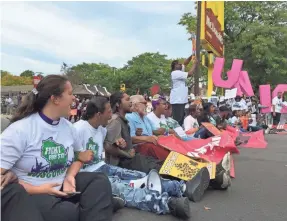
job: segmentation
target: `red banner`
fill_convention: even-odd
[[[247,138],[248,140],[246,144],[242,144],[241,147],[250,148],[265,148],[267,147],[267,143],[264,137],[264,135],[263,130],[259,130],[261,131],[246,133],[241,133],[239,136],[239,138]]]
[[[228,140],[228,132],[220,136],[217,136],[206,139],[199,139],[188,141],[183,141],[173,136],[161,136],[158,140],[158,144],[169,150],[177,152],[182,154],[188,156],[196,158],[201,158],[213,162],[219,163],[227,152],[239,153],[238,149],[235,147],[234,143],[227,144],[223,147],[220,146],[220,139]]]
[[[212,124],[210,123],[204,123],[203,121],[202,125],[210,132],[215,136],[217,136],[221,134],[221,131]]]
[[[260,130],[256,132],[248,132],[240,133],[238,129],[228,126],[227,125],[226,132],[230,133],[229,134],[229,136],[233,137],[234,141],[238,136],[238,139],[244,143],[240,145],[241,147],[250,148],[265,148],[267,147],[267,143],[264,136],[263,130]]]

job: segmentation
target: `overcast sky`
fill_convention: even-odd
[[[184,12],[195,13],[193,0],[187,2],[10,2],[2,3],[1,52],[1,69],[18,75],[23,71],[29,69],[35,72],[42,72],[46,74],[59,73],[62,62],[73,65],[84,62],[102,62],[117,67],[121,67],[132,57],[144,52],[160,52],[166,54],[170,57],[188,57],[191,52],[191,43],[188,39],[185,28],[176,24]]]

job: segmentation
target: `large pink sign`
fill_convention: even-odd
[[[255,96],[254,95],[253,89],[250,81],[249,76],[247,71],[242,70],[243,60],[234,59],[232,65],[231,70],[227,71],[227,79],[223,80],[221,75],[222,75],[224,67],[224,58],[215,58],[214,69],[212,75],[213,82],[216,87],[227,88],[225,89],[237,88],[237,95]],[[259,89],[260,97],[260,101],[261,105],[269,107],[261,110],[263,114],[264,113],[271,113],[272,100],[277,94],[279,92],[283,92],[281,93],[287,92],[287,84],[279,84],[274,90],[271,97],[271,89],[270,85],[260,85]],[[287,108],[283,106],[282,113],[287,113]]]
[[[254,94],[249,77],[247,71],[243,71],[242,68],[243,64],[243,60],[235,59],[233,61],[231,69],[227,73],[228,80],[223,80],[221,76],[224,66],[224,58],[216,58],[214,65],[214,69],[212,75],[214,85],[218,87],[226,88],[230,89],[231,88],[237,88],[237,95],[243,96],[242,95],[244,94],[248,96],[254,96]]]
[[[287,92],[287,84],[279,84],[274,90],[272,93],[272,98],[271,95],[271,89],[270,85],[260,85],[259,87],[260,99],[260,103],[264,106],[268,106],[268,108],[265,108],[260,111],[263,113],[271,113],[272,99],[277,96],[278,92],[283,92],[281,93]],[[287,108],[283,106],[282,110],[280,111],[283,113],[287,113]]]

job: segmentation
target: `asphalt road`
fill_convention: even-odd
[[[267,135],[268,147],[265,149],[246,149],[240,148],[240,155],[235,155],[235,169],[236,177],[233,181],[230,189],[224,192],[220,191],[209,190],[205,195],[201,202],[197,203],[191,203],[192,216],[190,221],[287,221],[287,135]],[[133,209],[126,208],[117,212],[114,217],[114,221],[175,221],[180,219],[168,215],[158,215]],[[9,123],[1,117],[1,129]],[[205,207],[211,208],[207,211]]]
[[[191,221],[287,221],[287,135],[267,135],[268,145],[267,149],[240,149],[240,155],[235,156],[235,168],[236,178],[233,180],[231,188],[226,192],[210,190],[207,192],[201,202],[197,203],[191,203],[192,211]],[[158,215],[133,209],[126,208],[117,212],[114,217],[114,221],[174,221],[178,219],[169,215]],[[207,210],[203,207],[209,207],[211,210]]]

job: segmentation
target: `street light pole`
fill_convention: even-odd
[[[194,86],[194,92],[195,96],[199,96],[199,84],[200,66],[200,45],[201,47],[200,40],[201,22],[201,1],[197,1],[197,23],[196,40],[196,58],[198,62],[198,64],[195,71],[194,80],[195,85]]]

